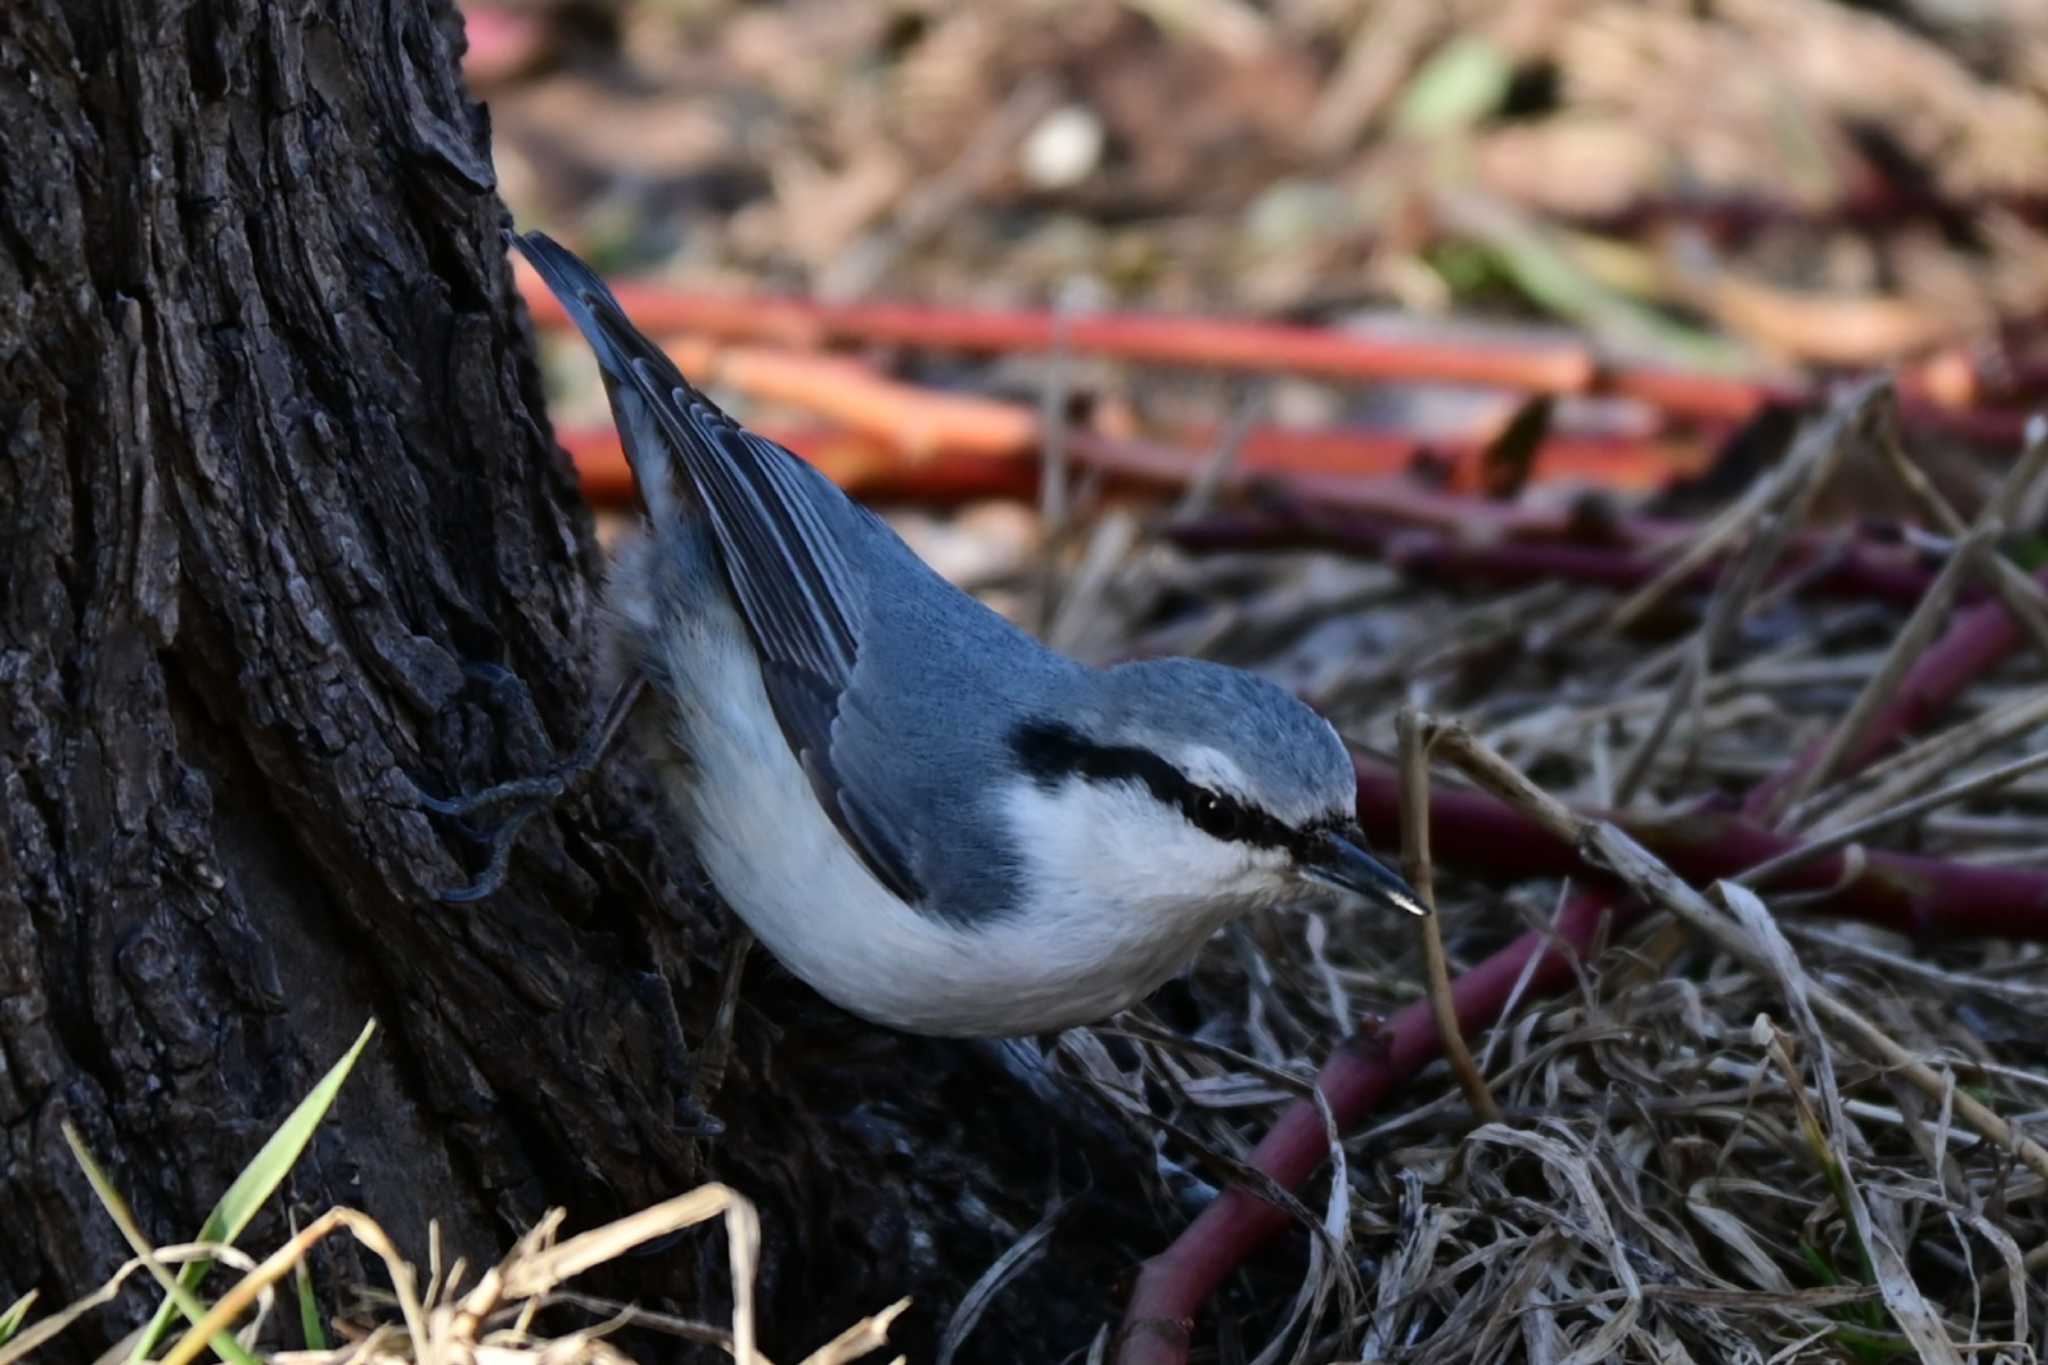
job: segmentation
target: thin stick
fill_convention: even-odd
[[[1444,1054],[1474,1110],[1490,1123],[1502,1119],[1500,1109],[1460,1030],[1437,916],[1429,842],[1429,795],[1428,752],[1423,736],[1428,720],[1412,707],[1402,707],[1396,718],[1402,788],[1402,852],[1404,873],[1429,913],[1416,919],[1426,967],[1428,996]]]
[[[1763,885],[1775,877],[1859,840],[1870,834],[2009,783],[2048,766],[2048,751],[2025,757],[1880,812],[1793,848],[1745,872],[1733,879],[1751,887]]]
[[[1860,745],[1880,710],[1895,697],[1900,680],[1927,648],[1967,575],[1975,571],[1978,558],[2002,528],[1995,518],[1986,517],[1959,546],[1900,631],[1881,664],[1833,732],[1818,758],[1777,793],[1761,813],[1770,822],[1788,805],[1798,802],[1832,777],[1837,767]]]
[[[1790,498],[1794,507],[1784,520],[1785,533],[1804,520],[1812,502],[1880,400],[1893,392],[1889,380],[1881,377],[1864,381],[1831,409],[1823,419],[1804,434],[1785,461],[1720,514],[1714,517],[1662,573],[1621,603],[1608,615],[1607,628],[1617,632],[1628,628],[1730,544],[1771,507]],[[1778,546],[1774,545],[1768,558],[1776,560]]]
[[[1985,561],[1988,582],[2032,639],[2043,660],[2048,662],[2048,591],[2004,556],[1988,556]],[[2010,526],[2048,464],[2048,421],[2037,415],[2028,423],[2022,452],[1986,504],[1986,511]],[[1948,535],[1960,537],[1968,531],[1963,518],[1906,452],[1892,421],[1880,425],[1879,444],[1891,468],[1907,491],[1919,502],[1937,528]]]
[[[1710,644],[1703,630],[1691,640],[1679,678],[1670,687],[1648,734],[1633,752],[1615,789],[1614,804],[1623,807],[1630,804],[1648,776],[1679,715],[1693,707],[1710,666]]]
[[[1265,389],[1254,390],[1237,405],[1228,425],[1218,438],[1212,450],[1204,459],[1195,477],[1167,519],[1168,525],[1198,517],[1210,508],[1227,477],[1236,464],[1266,405]]]
[[[1788,812],[1788,819],[1797,827],[1816,832],[1871,816],[1936,785],[1947,776],[2001,745],[2020,738],[2048,722],[2048,694],[2035,693],[1951,726],[1874,764],[1859,776],[1859,786],[1853,794],[1830,792]]]
[[[1059,604],[1060,555],[1065,545],[1068,513],[1066,450],[1069,358],[1064,343],[1067,315],[1064,305],[1056,305],[1053,315],[1054,343],[1047,357],[1047,367],[1041,394],[1040,430],[1041,442],[1040,515],[1046,543],[1039,604],[1039,633],[1042,639],[1050,632]]]

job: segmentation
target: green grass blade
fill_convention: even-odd
[[[0,1313],[0,1346],[8,1341],[18,1332],[38,1295],[38,1291],[30,1290]]]
[[[347,1053],[336,1062],[264,1144],[215,1205],[195,1241],[232,1244],[297,1161],[374,1032],[375,1019],[369,1020]],[[139,1363],[155,1350],[170,1320],[173,1304],[167,1298],[138,1340],[128,1360]],[[178,1276],[181,1289],[194,1289],[210,1268],[211,1261],[190,1262]]]
[[[1466,35],[1449,40],[1428,59],[1412,79],[1394,111],[1393,125],[1405,136],[1434,137],[1468,129],[1498,110],[1508,93],[1515,73],[1509,56],[1497,43],[1477,35]]]
[[[303,1345],[308,1351],[325,1351],[329,1348],[306,1260],[302,1258],[294,1265],[294,1285],[298,1304]],[[294,1225],[293,1236],[298,1234]]]

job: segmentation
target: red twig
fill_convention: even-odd
[[[1385,518],[1321,515],[1305,509],[1302,514],[1224,513],[1162,528],[1164,538],[1191,550],[1272,550],[1318,548],[1380,558],[1423,580],[1524,584],[1550,578],[1620,589],[1640,586],[1661,571],[1665,563],[1651,548],[1671,535],[1668,523],[1606,522],[1595,528],[1609,543],[1581,543],[1562,538],[1569,528],[1554,521],[1527,527],[1532,534],[1522,538],[1474,540],[1455,533],[1422,530]],[[1920,598],[1935,575],[1917,552],[1901,546],[1855,542],[1838,546],[1826,537],[1797,538],[1776,576],[1806,575],[1806,591],[1911,605]],[[1723,564],[1706,565],[1687,587],[1706,589],[1720,579]],[[1984,595],[1982,587],[1965,588],[1965,598]]]
[[[1368,379],[1465,383],[1539,392],[1584,392],[1594,387],[1599,371],[1589,348],[1574,340],[1503,344],[1380,338],[1327,328],[1167,315],[1092,314],[1065,319],[1060,343],[1074,351],[1165,363]],[[622,280],[611,285],[625,311],[648,333],[695,332],[726,339],[816,346],[835,341],[1000,353],[1049,351],[1055,344],[1055,315],[1044,311],[984,311],[890,302],[832,304],[789,297],[718,295]],[[544,287],[522,268],[518,278],[534,319],[548,326],[566,325],[566,316]]]
[[[751,423],[751,429],[793,450],[850,493],[869,501],[944,505],[989,498],[1031,499],[1037,486],[1037,464],[976,451],[944,448],[924,458],[907,456],[883,438],[838,428],[780,427]],[[632,475],[613,428],[557,428],[556,439],[572,457],[585,499],[597,506],[628,506],[637,498]]]
[[[1770,881],[1773,892],[1831,892],[1816,912],[1858,920],[1924,940],[1992,937],[2048,941],[2048,873],[2021,869],[1977,866],[1885,851],[1865,850],[1858,860],[1841,851],[1818,856]],[[1429,804],[1432,851],[1440,861],[1467,865],[1494,879],[1587,874],[1577,853],[1505,803],[1483,792],[1436,786]],[[1802,846],[1801,839],[1771,831],[1730,811],[1694,810],[1668,820],[1602,812],[1688,881],[1700,886],[1740,874]],[[1391,846],[1399,837],[1399,781],[1397,773],[1378,764],[1359,762],[1359,819],[1369,838]]]
[[[1381,501],[1379,489],[1404,489],[1400,503],[1428,496],[1430,520],[1441,520],[1466,503],[1466,494],[1436,493],[1402,476],[1430,458],[1458,467],[1474,464],[1485,447],[1480,439],[1435,440],[1393,430],[1255,428],[1240,440],[1231,482],[1276,479],[1293,488],[1304,478],[1315,488],[1354,487],[1362,497]],[[970,411],[978,426],[953,421],[925,422],[900,436],[891,421],[797,429],[782,442],[838,480],[847,450],[868,452],[859,467],[864,476],[877,460],[904,465],[905,486],[917,486],[912,465],[929,471],[941,487],[959,481],[935,466],[960,460],[972,471],[967,483],[982,484],[1002,461],[1013,466],[1001,489],[1033,489],[1038,465],[1035,429],[1013,442],[1004,428]],[[1537,450],[1529,477],[1533,485],[1569,479],[1626,492],[1651,492],[1699,469],[1698,448],[1679,443],[1564,435],[1547,439]],[[1080,458],[1144,486],[1185,487],[1220,439],[1219,433],[1191,432],[1171,444],[1133,441],[1080,432]],[[630,484],[617,482],[625,467],[611,428],[560,429],[557,436],[575,459],[587,496],[596,502],[631,496]],[[756,395],[823,409],[816,400],[755,389]],[[950,419],[952,413],[921,404],[924,410]],[[825,416],[845,423],[843,412],[825,412]]]
[[[1611,393],[1635,398],[1664,413],[1696,421],[1740,423],[1768,403],[1804,404],[1818,395],[1815,384],[1602,364],[1588,345],[1572,338],[1513,342],[1379,337],[1341,329],[1232,319],[1105,313],[1060,319],[1046,311],[986,311],[892,302],[827,303],[790,297],[712,294],[646,282],[620,281],[611,286],[628,314],[650,334],[690,332],[724,341],[748,341],[815,349],[834,342],[1000,353],[1049,351],[1057,344],[1073,352],[1165,364],[1312,375],[1338,379],[1471,384],[1530,393]],[[2000,445],[2015,441],[2026,413],[1962,408],[1909,395],[1901,420]],[[549,327],[568,324],[559,304],[522,263],[514,266],[534,320]],[[1959,391],[1973,398],[1986,388],[1972,374]]]

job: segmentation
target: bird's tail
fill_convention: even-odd
[[[545,234],[537,231],[508,235],[509,242],[532,264],[584,337],[599,364],[621,442],[649,519],[658,525],[683,512],[687,494],[678,484],[676,465],[666,437],[632,373],[636,361],[672,370],[671,362],[635,329],[603,280],[580,259]]]

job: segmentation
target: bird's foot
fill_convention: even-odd
[[[614,693],[604,712],[570,758],[541,773],[507,781],[465,795],[443,798],[421,791],[416,797],[423,808],[456,819],[486,808],[522,801],[525,806],[504,819],[487,835],[477,836],[490,847],[485,871],[471,884],[437,893],[437,900],[454,904],[474,902],[495,893],[503,885],[513,847],[528,820],[580,785],[602,762],[623,730],[625,721],[642,694],[645,681],[637,675]]]

